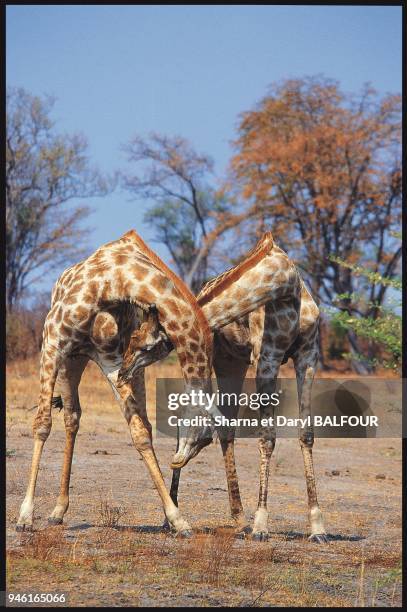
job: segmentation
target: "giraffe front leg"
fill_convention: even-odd
[[[322,514],[318,504],[314,471],[312,453],[312,443],[310,444],[309,440],[305,441],[300,438],[300,443],[303,456],[306,482],[307,488],[309,511],[309,520],[311,528],[311,535],[309,536],[309,540],[319,543],[327,543],[328,541],[327,535],[324,526]]]
[[[268,486],[271,457],[275,446],[276,436],[276,429],[274,423],[274,418],[275,408],[271,403],[261,409],[261,419],[267,419],[268,424],[260,429],[259,448],[261,461],[260,464],[260,481],[258,505],[255,515],[252,536],[253,540],[266,541],[268,538],[268,515],[267,506]],[[272,337],[264,337],[259,361],[256,374],[256,387],[258,393],[266,393],[270,396],[274,393],[280,364],[282,360],[281,352],[272,346]],[[270,359],[269,352],[273,355],[273,359]]]
[[[252,540],[263,541],[268,541],[268,514],[267,507],[268,485],[270,465],[271,458],[275,445],[275,432],[271,431],[266,436],[262,436],[259,440],[259,448],[261,460],[260,465],[260,475],[259,496],[257,509],[255,514],[252,535]]]
[[[40,437],[35,437],[34,441],[34,445],[29,482],[27,488],[25,497],[21,505],[19,517],[16,526],[16,531],[32,531],[33,525],[34,503],[34,497],[40,462],[43,448],[46,438],[44,439]]]
[[[79,401],[78,388],[81,377],[88,361],[88,357],[78,357],[73,360],[68,358],[60,371],[60,386],[63,403],[66,439],[59,495],[54,509],[48,519],[48,523],[52,525],[62,524],[63,518],[67,511],[69,506],[69,486],[71,474],[72,461],[76,436],[79,428],[81,413],[81,409]]]
[[[323,521],[322,513],[318,503],[312,451],[314,440],[314,434],[312,425],[300,430],[299,439],[300,445],[303,457],[308,499],[309,515],[309,519],[311,530],[310,541],[327,544],[328,540]],[[300,411],[300,418],[304,419],[311,415],[311,392],[315,369],[312,365],[305,367],[296,367],[298,392]]]
[[[146,408],[144,369],[137,371],[133,376],[131,383],[116,388],[115,383],[117,372],[108,377],[115,391],[122,401],[124,415],[129,426],[133,442],[144,461],[161,499],[165,515],[170,527],[174,528],[177,533],[185,537],[192,535],[191,527],[183,518],[178,508],[167,491],[164,481],[152,444],[152,429],[147,417]]]
[[[236,524],[236,529],[237,533],[248,533],[250,530],[249,525],[244,513],[240,495],[234,452],[234,435],[224,436],[220,435],[221,447],[224,458],[230,506],[232,517]],[[180,468],[173,470],[170,492],[170,496],[175,505],[178,507],[178,492],[181,472]],[[163,524],[163,530],[170,530],[170,526],[167,517]]]
[[[224,436],[220,434],[220,440],[225,466],[231,515],[236,525],[236,533],[247,533],[250,531],[248,522],[245,516],[241,499],[236,468],[234,449],[234,441],[235,439],[234,432],[230,432]]]
[[[228,345],[228,333],[231,332],[233,337],[234,326],[228,326],[215,335],[214,367],[217,379],[219,392],[223,394],[236,394],[236,398],[241,392],[248,367],[247,360],[231,356],[220,339]],[[219,427],[218,433],[224,460],[225,469],[231,515],[236,525],[236,533],[241,534],[251,532],[244,513],[240,493],[234,451],[235,432],[233,428]],[[230,419],[238,416],[239,406],[225,403],[221,408],[222,414]]]
[[[192,535],[192,531],[188,523],[183,518],[179,510],[171,498],[166,488],[162,474],[152,445],[151,432],[151,425],[138,414],[134,414],[130,419],[129,425],[132,438],[135,445],[146,465],[156,488],[160,496],[166,518],[170,526],[174,528],[177,533],[185,537]]]

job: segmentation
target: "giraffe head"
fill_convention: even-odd
[[[205,385],[204,381],[190,380],[185,388],[186,392],[191,394],[191,402],[182,408],[176,416],[181,417],[178,432],[178,447],[171,463],[171,469],[183,468],[192,458],[196,457],[201,450],[212,442],[215,429],[214,423],[212,417],[215,415],[220,416],[221,414],[216,405],[212,401],[209,405],[208,399],[208,395],[211,394],[211,385]],[[198,393],[193,398],[193,392]],[[199,424],[194,425],[194,421]],[[197,395],[202,393],[203,389],[203,395]]]
[[[123,356],[123,362],[119,372],[117,385],[120,386],[130,381],[134,373],[139,369],[166,357],[173,348],[172,344],[159,322],[157,308],[155,304],[151,304],[148,311],[147,320],[141,324],[141,326],[131,334],[127,348]]]
[[[192,459],[197,456],[200,451],[206,446],[212,443],[213,440],[214,426],[209,426],[200,431],[198,427],[180,428],[180,438],[179,447],[171,462],[170,467],[173,469],[178,469],[184,467]]]

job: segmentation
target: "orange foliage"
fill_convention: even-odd
[[[262,210],[264,224],[272,230],[278,242],[287,249],[308,274],[316,294],[330,302],[334,294],[353,290],[347,274],[328,258],[333,255],[359,263],[369,261],[375,271],[394,274],[400,254],[393,252],[390,232],[398,227],[400,220],[400,194],[401,174],[399,157],[400,137],[400,96],[390,95],[380,100],[372,87],[366,86],[358,97],[343,94],[336,82],[320,77],[288,80],[272,88],[255,109],[242,114],[231,167],[231,175],[244,199],[248,201],[251,209]]]

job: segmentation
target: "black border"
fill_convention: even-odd
[[[5,546],[6,526],[5,486],[6,478],[6,462],[5,458],[6,444],[5,437],[6,433],[5,386],[6,368],[5,346],[5,250],[1,258],[1,275],[2,279],[1,306],[3,322],[1,339],[2,343],[1,357],[2,363],[0,381],[3,399],[3,405],[1,421],[2,430],[1,441],[1,451],[2,458],[0,472],[0,486],[3,492],[3,502],[0,506],[2,533],[2,555],[0,591],[1,595],[0,605],[5,606],[6,574],[6,550]],[[402,86],[403,108],[403,143],[406,142],[407,131],[405,118],[407,105],[405,96],[406,74],[406,58],[405,21],[406,17],[405,2],[351,2],[313,3],[306,2],[284,3],[279,2],[273,3],[258,2],[254,4],[246,3],[234,3],[237,5],[262,6],[272,5],[285,6],[401,6],[402,10]],[[2,172],[3,194],[5,182],[5,134],[6,104],[5,100],[6,70],[6,6],[47,6],[48,2],[33,3],[29,2],[6,2],[0,9],[0,31],[2,66],[1,77],[2,103],[2,116],[1,127],[3,144],[0,157]],[[404,569],[407,559],[407,544],[405,534],[407,523],[407,504],[406,500],[407,482],[407,472],[406,468],[407,454],[407,439],[402,438],[402,488],[403,546],[403,570],[402,603],[407,604],[407,588]],[[407,260],[407,248],[404,248],[402,258],[403,274],[403,295],[402,316],[403,330],[407,330]],[[115,4],[108,2],[99,2],[95,5],[91,3],[68,2],[59,6],[68,6],[85,5],[89,6],[108,5],[112,6],[129,5],[137,6],[142,3],[132,3],[122,2]],[[403,361],[402,372],[403,380],[407,379],[407,344],[403,341]],[[404,195],[403,197],[402,223],[403,237],[407,236],[407,215]],[[403,431],[406,426],[405,422],[407,417],[404,413],[407,402],[407,384],[403,389]],[[5,243],[6,228],[5,223],[5,206],[3,206],[3,213],[1,217],[2,235]],[[403,165],[406,166],[406,152],[403,146]],[[216,6],[220,3],[201,3],[210,6]],[[403,175],[404,194],[406,187],[406,179]],[[177,3],[177,5],[194,6],[188,3]],[[124,609],[134,609],[125,605]],[[156,7],[161,5],[153,3]]]

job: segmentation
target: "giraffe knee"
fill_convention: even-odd
[[[74,434],[78,433],[80,423],[81,411],[68,412],[64,412],[64,420],[66,432]]]
[[[311,365],[309,365],[306,367],[305,374],[305,378],[313,378],[315,375],[315,367]]]
[[[33,425],[33,434],[34,438],[39,439],[45,442],[47,439],[50,433],[52,425],[52,419],[50,415],[39,414],[35,417]]]
[[[276,438],[275,433],[269,435],[271,436],[267,438],[261,438],[259,441],[259,450],[262,455],[264,454],[267,457],[271,457],[275,447]]]
[[[314,432],[312,431],[305,431],[301,433],[299,437],[300,446],[303,447],[312,448],[314,443]]]
[[[137,450],[141,453],[152,448],[151,440],[148,436],[144,435],[134,435],[132,432],[132,438],[134,443]]]
[[[152,445],[152,441],[151,424],[149,428],[145,427],[141,427],[136,424],[130,423],[130,430],[133,442],[139,452],[146,450],[151,449]]]

